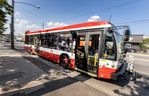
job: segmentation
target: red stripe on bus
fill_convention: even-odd
[[[31,32],[27,31],[29,32],[26,32],[27,35],[39,33],[46,32],[55,31],[59,31],[64,30],[77,28],[90,27],[103,25],[110,24],[110,23],[106,21],[103,21],[99,22],[89,22],[78,24],[71,25],[62,27],[55,28],[49,29],[45,29]]]

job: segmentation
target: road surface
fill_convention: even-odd
[[[59,80],[52,82],[46,83],[44,88],[36,91],[32,93],[28,94],[29,95],[38,96],[36,95],[51,96],[68,94],[65,96],[77,96],[78,94],[83,92],[85,94],[80,94],[80,96],[84,96],[88,95],[86,94],[87,92],[89,96],[94,95],[103,96],[101,95],[105,96],[105,94],[111,96],[149,96],[149,91],[148,93],[149,87],[149,76],[145,75],[143,75],[135,81],[130,81],[125,79],[116,81],[101,79],[93,78],[80,73],[81,72],[73,71],[69,71],[67,74],[68,77],[64,79]],[[46,72],[48,68],[48,66],[51,66],[55,68],[56,69],[60,67],[56,64],[45,59],[39,57],[35,55],[30,55],[26,53],[22,50],[21,51],[19,50],[24,56],[29,56],[29,58],[25,58],[36,64],[34,65],[38,67],[42,70]],[[127,59],[131,60],[136,59],[134,62],[133,62],[135,66],[135,70],[143,73],[148,74],[148,70],[146,69],[148,66],[146,63],[147,61],[148,63],[148,57],[143,55],[141,55],[129,54],[130,57],[132,57]],[[22,45],[24,44],[20,43],[17,43],[16,46],[17,48],[22,49],[23,49]],[[35,62],[39,60],[45,63],[40,63],[38,64]],[[36,60],[28,59],[30,58],[34,58]],[[4,44],[7,46],[10,44]],[[140,59],[138,59],[136,58],[142,58]],[[145,59],[146,61],[143,60],[142,59]],[[141,66],[142,68],[138,67]],[[79,88],[79,91],[75,91],[78,90]],[[132,58],[133,57],[133,59]]]
[[[134,70],[142,74],[144,74],[149,75],[149,55],[140,54],[134,53],[129,53],[127,54],[128,58],[128,61],[132,63],[133,65],[134,63]]]

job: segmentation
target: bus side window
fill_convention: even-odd
[[[42,41],[41,39],[42,46],[49,48],[56,49],[57,43],[57,34],[53,33],[55,34],[48,33],[44,35],[42,35]]]
[[[29,36],[25,36],[25,44],[29,44]]]
[[[39,35],[35,35],[34,38],[34,45],[37,45],[38,47],[39,43]]]
[[[59,45],[59,49],[66,51],[72,51],[73,47],[72,49],[73,45],[72,42],[73,44],[72,35],[69,33],[61,33],[59,37],[58,44]]]
[[[105,42],[103,48],[102,54],[102,58],[109,59],[110,59],[114,60],[116,57],[116,45],[114,44],[116,44],[113,33],[109,32],[108,31],[105,35]]]
[[[33,45],[34,43],[34,35],[30,35],[28,39],[29,39],[29,44]]]
[[[57,48],[58,44],[57,46],[58,38],[58,34],[56,33],[54,33],[52,37],[52,45],[54,49],[58,49]]]
[[[47,39],[46,34],[41,34],[41,46],[46,47],[47,47]]]

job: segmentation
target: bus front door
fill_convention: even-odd
[[[92,33],[88,34],[88,36],[87,43],[88,41],[87,48],[87,68],[88,72],[89,72],[96,75],[97,73],[98,64],[99,60],[98,62],[99,58],[99,55],[98,57],[99,50],[98,52],[99,48],[99,41],[100,35],[98,31],[98,33],[96,32],[94,33]]]
[[[93,33],[79,34],[77,37],[76,43],[75,56],[75,63],[77,68],[82,70],[93,74],[93,75],[97,75],[97,71],[99,60],[98,62],[99,58],[99,54],[98,56],[99,50],[99,42],[100,36],[99,32],[91,32]]]

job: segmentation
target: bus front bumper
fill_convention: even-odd
[[[124,64],[122,64],[120,68],[119,68],[117,72],[113,73],[112,72],[111,79],[116,80],[121,76],[125,75],[124,74],[127,70],[127,68],[128,64],[126,63]]]

